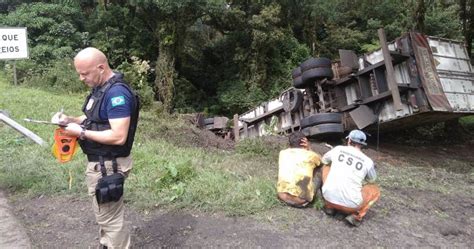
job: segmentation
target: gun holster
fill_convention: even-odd
[[[96,197],[98,204],[102,204],[114,201],[114,202],[119,201],[123,194],[124,176],[120,173],[118,173],[118,169],[116,158],[115,160],[115,156],[112,161],[113,163],[113,175],[107,175],[105,166],[104,161],[101,155],[99,158],[102,176],[98,181],[95,191]]]

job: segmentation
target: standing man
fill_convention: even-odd
[[[65,129],[68,135],[79,137],[79,143],[88,160],[86,171],[86,182],[89,194],[92,198],[94,214],[99,225],[100,248],[130,248],[130,232],[124,224],[123,189],[123,182],[132,168],[132,160],[130,155],[137,126],[139,107],[139,100],[128,84],[123,80],[123,75],[112,71],[104,54],[98,49],[90,47],[79,52],[74,59],[74,65],[81,81],[93,89],[86,99],[82,108],[84,115],[78,117],[68,116],[58,112],[51,121],[67,125]],[[109,184],[108,182],[99,184],[100,188],[96,190],[99,179],[104,180],[106,175],[114,175],[114,179],[120,178],[119,183],[115,182]]]
[[[336,211],[340,212],[347,215],[345,219],[348,223],[354,226],[359,226],[368,209],[380,198],[380,191],[378,187],[372,183],[376,178],[376,173],[373,161],[361,151],[362,146],[366,145],[366,137],[365,133],[359,130],[352,130],[346,138],[347,140],[347,146],[337,146],[325,154],[322,159],[323,166],[322,173],[323,182],[322,191],[325,202],[324,211],[329,215],[334,215]],[[370,184],[363,185],[364,179]]]
[[[321,185],[317,183],[322,179],[316,177],[316,169],[320,164],[320,155],[311,150],[309,141],[301,131],[292,133],[289,137],[289,142],[290,148],[280,151],[279,158],[279,167],[277,189],[279,199],[291,206],[300,208],[306,206],[312,201],[315,194]]]

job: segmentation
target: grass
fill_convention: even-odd
[[[432,167],[412,165],[399,165],[395,167],[386,163],[381,163],[378,172],[378,183],[382,188],[393,189],[416,189],[420,191],[430,191],[442,194],[461,194],[469,193],[474,191],[474,186],[471,184],[461,185],[452,183],[457,182],[468,183],[474,181],[474,169],[472,169],[467,173],[456,173],[441,167]],[[445,162],[440,161],[440,163],[453,163],[451,159],[446,159]],[[464,162],[456,162],[459,164],[467,164]]]
[[[470,116],[466,116],[459,119],[460,124],[466,128],[467,130],[474,131],[474,115],[468,115]]]
[[[193,127],[183,116],[158,114],[155,109],[142,111],[133,151],[134,167],[126,183],[126,201],[131,205],[144,210],[150,210],[158,207],[168,209],[187,209],[209,212],[222,212],[228,215],[250,215],[255,214],[265,220],[271,221],[293,219],[299,212],[282,205],[276,200],[277,162],[277,154],[281,147],[275,141],[267,141],[263,138],[243,141],[235,146],[235,150],[228,151],[193,145],[202,131]],[[86,160],[80,151],[70,163],[59,164],[51,154],[54,126],[34,124],[22,121],[25,117],[46,120],[63,107],[67,114],[80,115],[81,104],[87,93],[59,95],[39,89],[34,89],[10,85],[0,74],[0,110],[7,110],[12,118],[44,139],[49,145],[43,148],[24,137],[7,125],[0,123],[0,188],[8,188],[15,196],[64,195],[86,198],[86,187],[83,180]],[[382,161],[378,172],[382,195],[389,208],[395,204],[401,206],[410,201],[396,192],[400,189],[412,188],[422,191],[432,191],[442,194],[469,193],[473,191],[472,184],[457,185],[452,182],[471,183],[474,176],[472,164],[447,158],[439,167],[431,167],[414,161],[409,165],[391,165]],[[471,168],[469,173],[459,174],[446,170],[443,165],[465,169]],[[460,121],[468,125],[474,123],[474,116],[467,116]],[[322,203],[313,203],[312,208],[319,209]],[[73,181],[70,189],[68,182],[71,173]]]
[[[248,141],[243,143],[251,143],[253,147],[243,150],[227,151],[198,147],[177,145],[175,141],[184,134],[178,133],[186,130],[190,133],[197,132],[179,116],[158,114],[153,110],[141,111],[141,117],[132,155],[134,159],[134,168],[126,183],[126,200],[134,206],[143,209],[152,209],[157,207],[193,209],[212,212],[223,212],[229,215],[246,215],[258,213],[279,205],[275,197],[276,191],[277,160],[274,156],[278,151],[277,147],[265,148],[263,143]],[[80,108],[87,93],[77,94],[59,95],[39,89],[34,89],[10,85],[0,75],[0,109],[7,111],[12,118],[45,140],[49,146],[41,147],[6,125],[0,122],[0,188],[8,188],[13,194],[33,196],[44,195],[69,195],[86,197],[86,188],[83,180],[86,160],[80,151],[70,163],[59,164],[51,154],[54,126],[42,125],[24,122],[25,117],[48,121],[52,115],[63,107],[67,115],[80,115]],[[70,172],[73,178],[71,189],[67,186]]]

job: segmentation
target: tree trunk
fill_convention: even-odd
[[[474,34],[474,22],[473,18],[474,12],[474,0],[460,0],[459,4],[460,6],[460,17],[462,24],[462,32],[464,36],[467,50],[468,54],[471,59],[471,63],[472,61],[473,63],[474,59],[472,52],[472,45]]]
[[[418,1],[415,12],[415,30],[421,33],[424,33],[425,27],[424,22],[425,18],[426,8],[424,0],[418,0]]]
[[[174,81],[176,73],[175,70],[175,59],[173,53],[172,47],[160,44],[159,56],[158,56],[156,68],[156,75],[155,84],[159,95],[159,99],[162,103],[165,111],[171,113],[173,108],[174,88]]]

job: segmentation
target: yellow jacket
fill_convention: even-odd
[[[312,201],[315,192],[315,188],[313,180],[313,175],[314,169],[320,165],[321,156],[320,155],[310,150],[299,148],[291,148],[280,151],[279,157],[279,170],[278,177],[277,192],[285,192],[295,196],[299,197],[308,201]]]

